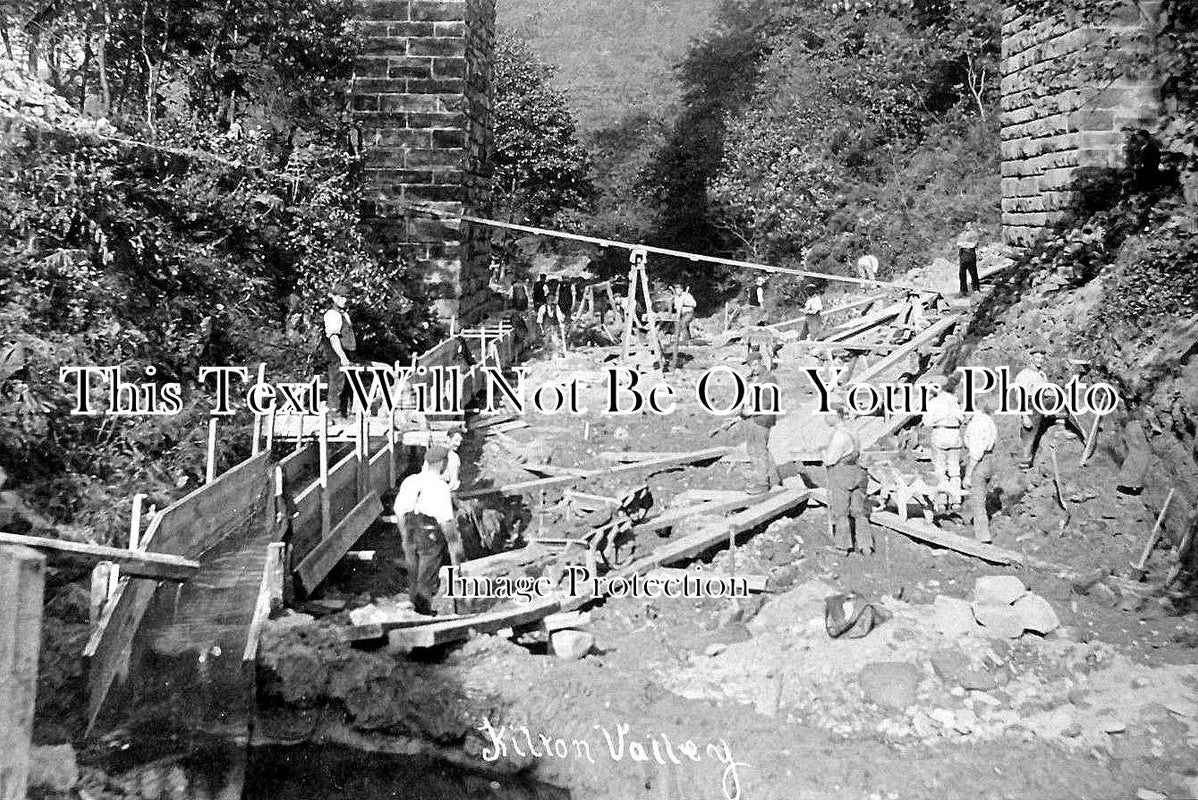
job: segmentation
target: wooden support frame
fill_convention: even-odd
[[[383,509],[379,496],[376,492],[371,492],[308,554],[304,557],[295,570],[305,591],[311,593],[381,514]]]
[[[647,573],[658,567],[691,558],[794,509],[805,502],[813,491],[807,490],[787,489],[765,497],[754,506],[692,535],[660,547],[652,553],[611,574],[612,578],[626,578]],[[468,638],[471,632],[493,633],[509,628],[515,629],[536,623],[553,613],[573,611],[596,599],[588,594],[577,597],[561,599],[547,598],[519,608],[481,614],[454,621],[438,622],[390,633],[391,645],[401,648],[427,647]]]
[[[945,335],[960,321],[960,317],[954,315],[941,320],[926,328],[912,339],[850,380],[847,387],[867,382],[896,365],[903,359],[923,345]]]
[[[283,604],[286,563],[286,545],[282,542],[275,542],[268,545],[264,561],[263,572],[256,605],[248,633],[246,646],[243,655],[243,662],[252,662],[256,660],[261,634],[267,620],[272,612]]]
[[[185,581],[194,576],[199,568],[198,562],[179,556],[123,548],[79,543],[62,540],[0,532],[0,545],[18,545],[67,557],[90,559],[99,562],[110,562],[119,565],[123,574],[131,577],[180,582]]]

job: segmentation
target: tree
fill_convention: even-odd
[[[575,123],[563,93],[552,87],[553,68],[539,61],[524,40],[501,34],[496,49],[494,108],[495,164],[492,183],[493,197],[498,207],[511,214],[536,223],[543,222],[563,210],[586,208],[593,199],[594,191],[590,176],[591,158],[577,140]]]

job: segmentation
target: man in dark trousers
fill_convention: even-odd
[[[970,294],[967,279],[971,279],[974,291],[980,291],[980,284],[977,267],[977,249],[979,242],[979,237],[971,220],[959,236],[957,241],[959,252],[959,286],[961,295],[966,297]]]
[[[746,432],[746,449],[753,474],[753,481],[747,490],[750,494],[762,494],[782,485],[780,473],[769,447],[770,434],[777,421],[778,409],[771,404],[771,390],[766,388],[761,392],[764,408],[754,410],[747,402],[740,412]],[[751,351],[747,358],[750,375],[749,384],[756,386],[765,386],[778,383],[772,373],[766,370],[762,354],[758,351]]]
[[[350,288],[347,284],[339,283],[330,288],[328,295],[330,306],[323,314],[323,344],[327,366],[328,392],[328,409],[331,414],[337,414],[344,419],[347,415],[348,405],[352,398],[348,388],[344,368],[352,364],[356,356],[356,338],[351,320],[346,310]]]
[[[394,503],[395,518],[401,537],[409,583],[409,593],[415,612],[422,614],[434,614],[431,603],[439,588],[439,572],[447,555],[454,566],[465,561],[465,553],[455,518],[450,489],[444,474],[448,459],[448,449],[440,445],[431,445],[426,451],[422,472],[406,477],[401,484]]]
[[[859,465],[860,449],[859,441],[851,424],[850,411],[841,404],[837,409],[837,425],[822,455],[827,471],[828,511],[832,521],[833,545],[838,552],[847,556],[855,550],[864,556],[874,552],[873,531],[867,517],[865,498],[868,476],[864,468]]]
[[[541,273],[532,287],[532,302],[537,324],[539,326],[543,325],[547,309],[548,295],[547,276]]]

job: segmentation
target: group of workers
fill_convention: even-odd
[[[935,485],[934,511],[940,513],[961,507],[963,499],[968,498],[967,518],[971,520],[975,538],[982,543],[991,543],[987,502],[995,468],[998,428],[993,417],[994,401],[985,395],[975,398],[971,412],[966,412],[958,398],[953,377],[930,376],[919,382],[928,386],[929,400],[921,422],[927,433]],[[836,407],[837,421],[829,441],[820,454],[827,476],[827,497],[834,549],[843,555],[873,553],[874,539],[868,520],[866,497],[870,474],[860,463],[861,449],[851,412],[844,403]],[[750,415],[746,413],[745,439],[752,475],[747,491],[751,493],[766,492],[781,484],[778,467],[770,452],[770,432],[777,422],[776,410],[768,409]],[[1020,415],[1019,467],[1031,468],[1041,437],[1058,419],[1031,409]],[[1030,395],[1039,386],[1048,382],[1044,369],[1047,348],[1035,345],[1029,352],[1028,364],[1017,374],[1014,385]],[[776,383],[757,351],[749,353],[748,366],[753,384]],[[1084,440],[1085,435],[1075,419],[1064,413],[1060,419]]]
[[[434,614],[431,601],[438,589],[440,569],[447,557],[455,566],[466,558],[452,499],[459,487],[461,430],[450,431],[447,445],[429,444],[421,471],[404,479],[395,498],[394,517],[400,533],[413,608],[420,614]],[[929,429],[933,471],[937,480],[937,506],[943,509],[960,505],[961,498],[967,495],[976,539],[991,542],[986,505],[998,435],[989,404],[983,397],[968,416],[962,409],[949,380],[939,380],[922,422]],[[861,451],[850,413],[844,405],[837,408],[837,425],[821,456],[827,471],[828,501],[834,548],[844,554],[873,552],[874,542],[865,502],[868,473],[859,462]],[[344,369],[354,363],[358,343],[347,308],[350,287],[339,283],[328,291],[329,304],[323,315],[320,354],[327,366],[329,410],[344,418],[350,398]],[[782,485],[780,473],[769,447],[770,432],[777,422],[778,409],[770,408],[744,413],[746,445],[754,476],[748,491],[762,494]],[[531,300],[537,324],[557,323],[565,336],[585,288],[572,279],[550,279],[542,273],[532,287]],[[677,343],[689,344],[697,302],[687,287],[674,283],[669,302]],[[978,288],[976,265],[977,236],[970,224],[959,238],[961,294],[968,294],[967,277]],[[1053,420],[1032,412],[1022,417],[1022,466],[1030,466],[1040,437]],[[820,339],[823,325],[823,299],[815,286],[810,284],[804,307],[804,321],[799,338]],[[1048,380],[1043,371],[1045,351],[1038,347],[1015,382],[1029,391]],[[776,383],[762,352],[750,351],[747,363],[752,381],[758,385]],[[758,277],[747,291],[746,306],[764,315],[766,278]],[[908,316],[900,321],[900,328],[918,328],[922,320],[922,299],[913,293]],[[856,262],[859,277],[876,280],[878,265],[876,256],[864,256]],[[604,325],[611,306],[606,295],[593,292],[593,309]]]

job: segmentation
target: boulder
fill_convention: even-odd
[[[79,776],[75,753],[72,745],[65,744],[54,746],[35,746],[30,749],[28,786],[31,790],[36,788],[58,792],[69,792],[78,781]]]
[[[959,682],[962,687],[968,690],[975,691],[991,691],[998,688],[998,683],[995,677],[989,673],[983,670],[967,670],[960,675]]]
[[[1027,593],[1027,588],[1017,576],[1003,575],[998,576],[982,576],[977,578],[975,582],[974,597],[975,604],[990,605],[1010,605]]]
[[[947,637],[954,638],[976,632],[978,626],[968,602],[964,600],[943,595],[938,595],[933,602],[933,615],[930,621],[933,626]]]
[[[1018,615],[1024,629],[1043,635],[1050,633],[1060,627],[1060,622],[1051,605],[1042,597],[1033,593],[1028,593],[1015,602],[1013,608]]]
[[[570,661],[582,659],[593,647],[595,642],[593,634],[587,632],[572,630],[559,630],[551,634],[551,645],[553,653],[561,659]]]
[[[961,650],[946,650],[934,654],[930,660],[934,671],[939,678],[947,684],[954,685],[959,683],[962,675],[970,669],[970,660]],[[973,625],[972,614],[970,620]]]
[[[977,622],[984,628],[987,635],[1003,638],[1017,638],[1022,635],[1024,628],[1023,619],[1011,605],[996,605],[974,604],[972,609]]]
[[[920,675],[919,670],[912,664],[905,662],[874,662],[864,666],[859,673],[859,683],[867,699],[882,707],[898,710],[904,709],[914,702]]]

